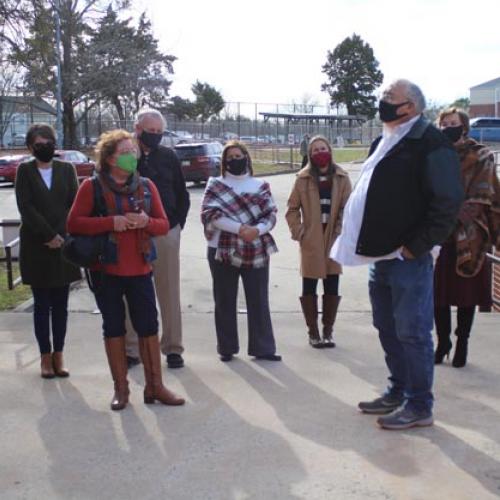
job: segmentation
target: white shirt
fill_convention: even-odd
[[[39,171],[42,178],[48,189],[52,188],[51,187],[52,177],[53,168],[51,167],[49,168],[38,168],[38,172]]]
[[[352,192],[344,209],[342,227],[342,231],[332,247],[330,258],[343,265],[352,266],[368,264],[381,260],[387,260],[397,258],[402,259],[401,248],[397,249],[389,254],[377,257],[370,257],[357,254],[356,249],[363,218],[368,190],[373,173],[377,165],[385,156],[410,130],[414,124],[421,116],[417,116],[391,129],[384,127],[382,137],[374,152],[364,163],[358,180]]]
[[[247,173],[237,176],[226,172],[225,177],[220,176],[215,179],[222,182],[231,188],[236,194],[249,193],[257,193],[262,185],[264,181],[260,179],[251,176]],[[221,232],[222,231],[238,234],[242,224],[228,217],[221,217],[212,223],[216,229],[211,240],[208,241],[208,247],[217,248]],[[272,227],[271,223],[261,223],[255,226],[259,231],[259,236],[268,233]]]

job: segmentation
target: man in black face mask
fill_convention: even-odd
[[[162,321],[161,351],[166,357],[168,367],[177,368],[184,367],[181,317],[179,261],[181,231],[185,224],[190,204],[190,200],[178,158],[172,149],[160,145],[166,124],[163,116],[157,110],[147,109],[138,113],[135,128],[136,135],[140,148],[140,157],[138,163],[138,170],[141,176],[151,179],[157,187],[170,224],[170,229],[167,235],[154,238],[157,255],[157,259],[153,262],[153,272]],[[137,342],[137,337],[127,316],[127,356],[130,366],[135,364],[139,361]]]
[[[357,405],[363,413],[383,415],[376,422],[384,429],[399,429],[431,425],[433,421],[433,398],[432,389],[434,361],[431,331],[433,326],[433,257],[430,251],[446,239],[452,230],[464,195],[459,176],[459,159],[449,140],[422,115],[425,105],[425,99],[419,87],[406,80],[397,80],[387,87],[379,104],[380,118],[384,124],[382,136],[376,139],[363,166],[360,177],[344,209],[342,232],[332,248],[331,258],[343,265],[370,265],[369,289],[373,312],[373,324],[378,330],[389,373],[389,385],[381,397]]]

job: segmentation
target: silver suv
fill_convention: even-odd
[[[174,146],[178,144],[178,143],[185,142],[185,140],[174,132],[169,130],[165,130],[163,133],[163,136],[160,144],[167,147],[174,148]]]

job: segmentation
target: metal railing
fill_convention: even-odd
[[[20,239],[18,236],[4,245],[5,256],[0,257],[0,263],[6,262],[7,279],[8,289],[12,290],[22,282],[21,278],[20,276],[14,279],[14,275],[13,262],[18,262],[18,257],[14,254],[13,250],[19,246]],[[20,221],[12,220],[6,221],[0,220],[0,227],[20,227]]]

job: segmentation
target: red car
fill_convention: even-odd
[[[78,178],[80,182],[84,179],[93,175],[95,168],[95,163],[88,158],[85,154],[75,150],[57,150],[55,154],[55,158],[65,161],[73,163],[76,169]],[[0,182],[5,182],[14,183],[17,169],[20,163],[30,160],[32,157],[26,154],[18,154],[16,155],[12,155],[0,157]]]

